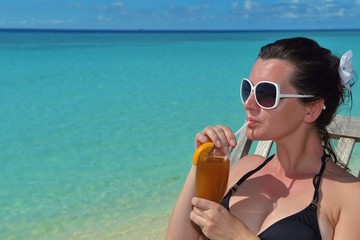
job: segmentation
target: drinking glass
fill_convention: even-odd
[[[206,157],[200,158],[197,164],[196,175],[196,193],[195,193],[197,197],[204,198],[215,202],[220,203],[224,195],[227,186],[230,167],[230,159],[223,153],[221,149],[213,148]]]

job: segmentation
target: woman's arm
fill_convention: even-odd
[[[184,240],[199,239],[201,232],[200,228],[195,224],[191,221],[190,216],[192,209],[191,199],[195,196],[195,175],[196,167],[192,166],[192,167],[189,173],[175,205],[169,221],[166,236],[166,240]]]
[[[356,182],[352,183],[347,183],[348,191],[344,191],[343,195],[346,195],[343,200],[338,221],[336,224],[334,232],[334,240],[340,240],[344,239],[351,240],[356,240],[360,239],[360,197],[360,182]]]
[[[201,229],[190,219],[190,215],[192,211],[193,207],[191,201],[195,194],[195,177],[196,167],[192,166],[184,185],[175,205],[169,221],[166,236],[166,240],[171,240],[184,239],[188,240],[195,239],[204,239],[200,236],[203,236]],[[225,153],[227,153],[226,150],[228,150],[230,145],[233,147],[236,145],[236,138],[231,129],[225,126],[220,125],[216,126],[210,126],[206,128],[201,132],[196,135],[195,140],[195,147],[197,148],[203,143],[211,141],[215,143],[216,147],[220,148],[223,147]]]

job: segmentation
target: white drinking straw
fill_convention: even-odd
[[[246,121],[242,127],[235,132],[235,136],[237,137],[243,130],[246,126],[247,128],[247,126],[249,123],[249,121]]]

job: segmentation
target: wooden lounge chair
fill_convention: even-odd
[[[337,142],[336,152],[338,159],[348,166],[355,144],[360,142],[360,117],[354,117],[337,115],[333,120],[332,123],[328,126],[328,130],[330,134],[331,139]],[[239,137],[238,143],[236,147],[233,152],[232,159],[233,164],[241,158],[249,153],[254,142],[246,137],[245,132],[243,132]],[[255,149],[254,154],[258,154],[267,157],[270,152],[274,141],[268,140],[270,141],[258,141]],[[360,177],[360,170],[358,174],[358,177]]]

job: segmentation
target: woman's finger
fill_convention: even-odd
[[[229,145],[225,131],[223,127],[224,126],[218,125],[214,127],[213,128],[216,133],[218,137],[221,142],[221,146],[216,146],[219,147],[227,147]]]
[[[226,137],[227,141],[228,142],[230,146],[235,147],[237,143],[236,141],[236,137],[234,133],[229,127],[225,126],[221,126],[223,130]]]
[[[202,133],[208,136],[208,139],[209,137],[211,141],[215,143],[215,146],[219,148],[223,146],[223,144],[220,137],[219,136],[218,131],[217,133],[218,129],[214,129],[216,128],[212,126],[207,126],[209,127],[206,127]]]
[[[212,201],[206,199],[195,197],[193,197],[191,201],[192,205],[202,211],[205,211],[210,209],[218,204]]]
[[[190,214],[190,217],[191,221],[192,221],[201,228],[203,228],[206,222],[206,220],[204,216],[204,213],[199,209],[195,207],[194,207]]]
[[[211,139],[205,134],[201,132],[200,132],[196,134],[195,139],[195,148],[197,148],[202,144],[207,142],[211,142]]]
[[[236,139],[234,134],[230,128],[222,125],[219,125],[215,126],[210,126],[206,127],[203,131],[196,134],[195,141],[195,146],[196,148],[200,146],[202,144],[206,142],[214,142],[215,146],[218,148],[222,148],[222,149],[226,155],[227,154],[230,146],[232,147],[236,146]]]

